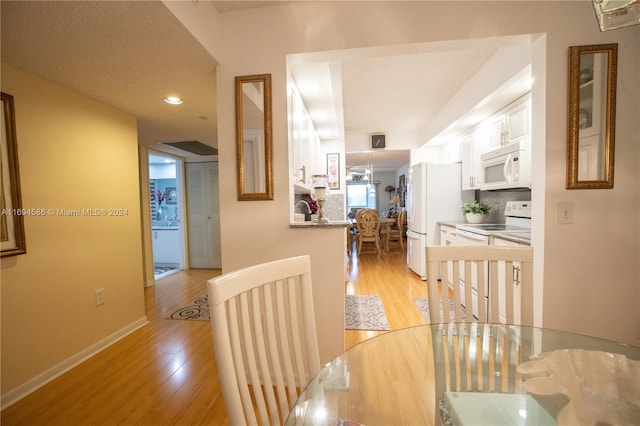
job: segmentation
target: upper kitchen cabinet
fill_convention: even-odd
[[[480,124],[462,138],[460,142],[461,159],[462,167],[462,190],[469,190],[480,189],[483,182],[481,170],[480,155],[486,149],[488,136],[486,126]]]
[[[489,141],[488,148],[489,150],[513,143],[520,142],[524,142],[522,148],[526,148],[531,136],[531,95],[529,93],[508,106],[489,119]]]
[[[320,158],[320,140],[311,120],[298,93],[292,85],[290,88],[289,116],[293,118],[289,122],[291,162],[290,165],[293,184],[295,193],[309,193],[311,185],[311,176],[319,172],[318,158]]]

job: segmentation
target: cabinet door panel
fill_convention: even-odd
[[[500,288],[499,299],[499,318],[501,322],[506,322],[506,307],[505,292],[504,288],[506,284],[506,267],[505,262],[498,262],[498,284]],[[516,283],[513,289],[513,313],[517,323],[519,324],[520,313],[521,309],[520,302],[520,286]],[[499,238],[495,238],[492,243],[493,245],[504,246],[524,246],[521,244]],[[514,267],[520,269],[520,262],[514,262]]]
[[[490,122],[489,129],[489,148],[498,148],[502,145],[504,140],[505,124],[504,115],[499,115],[501,116],[495,118]]]
[[[515,142],[527,137],[529,133],[530,123],[529,125],[530,117],[530,110],[528,101],[526,101],[521,104],[516,106],[508,112],[508,138],[509,142]]]
[[[461,145],[462,169],[462,189],[465,190],[474,189],[475,169],[475,162],[477,161],[475,157],[475,151],[472,138],[469,135],[462,140]]]

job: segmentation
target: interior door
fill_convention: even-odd
[[[186,163],[187,206],[189,229],[189,256],[191,268],[221,268],[221,248],[218,168],[218,162],[204,162],[202,163]]]

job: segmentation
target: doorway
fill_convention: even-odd
[[[176,159],[156,153],[149,153],[149,181],[152,236],[152,245],[154,268],[154,279],[162,278],[185,268],[183,252],[184,229],[182,217],[182,183]]]
[[[219,189],[218,162],[190,162],[185,165],[186,172],[187,206],[189,229],[189,263],[191,268],[221,269],[221,255],[220,216]]]

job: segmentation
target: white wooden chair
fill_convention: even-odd
[[[426,252],[428,298],[431,323],[441,323],[440,335],[433,347],[437,410],[436,423],[447,424],[461,422],[462,414],[477,411],[473,421],[477,424],[512,424],[518,411],[504,401],[527,402],[530,406],[534,404],[524,394],[511,401],[509,393],[523,394],[522,379],[515,367],[532,354],[530,347],[521,343],[522,334],[527,330],[499,323],[533,325],[533,312],[532,267],[533,251],[530,247],[481,246],[428,246]],[[471,309],[471,288],[475,281],[478,289],[478,319],[473,319]],[[485,296],[485,285],[489,279],[489,304],[488,313],[483,302]],[[516,319],[514,304],[519,304],[521,315]],[[462,293],[466,303],[464,320],[462,314]],[[520,298],[514,297],[515,287],[519,288]],[[504,321],[499,317],[501,301]],[[449,307],[451,302],[455,306],[453,314]],[[541,415],[539,410],[535,410],[535,416]],[[437,279],[440,273],[441,277],[440,286]]]
[[[512,325],[477,322],[463,322],[459,323],[442,323],[432,328],[432,333],[438,334],[433,339],[435,390],[437,405],[435,424],[512,425],[525,423],[520,410],[526,408],[526,424],[556,424],[550,416],[524,389],[524,378],[516,367],[536,353],[531,334],[533,329],[528,327],[522,328]]]
[[[484,246],[426,246],[426,258],[428,297],[431,322],[436,323],[443,322],[463,322],[461,304],[466,303],[466,321],[472,320],[471,304],[472,296],[472,283],[477,283],[478,321],[493,323],[503,322],[512,324],[533,325],[533,249],[529,247],[510,247],[488,245]],[[488,313],[484,303],[486,283],[489,279]],[[515,319],[514,308],[518,303],[520,308],[520,317]],[[438,289],[438,273],[442,275],[440,292]],[[450,315],[450,303],[455,304],[454,315]],[[503,315],[504,321],[500,320],[500,305],[504,308]]]
[[[291,406],[295,403],[300,391],[320,369],[320,365],[315,322],[309,256],[305,255],[255,265],[208,280],[208,291],[212,331],[216,357],[228,417],[231,425],[256,424],[283,424]]]

